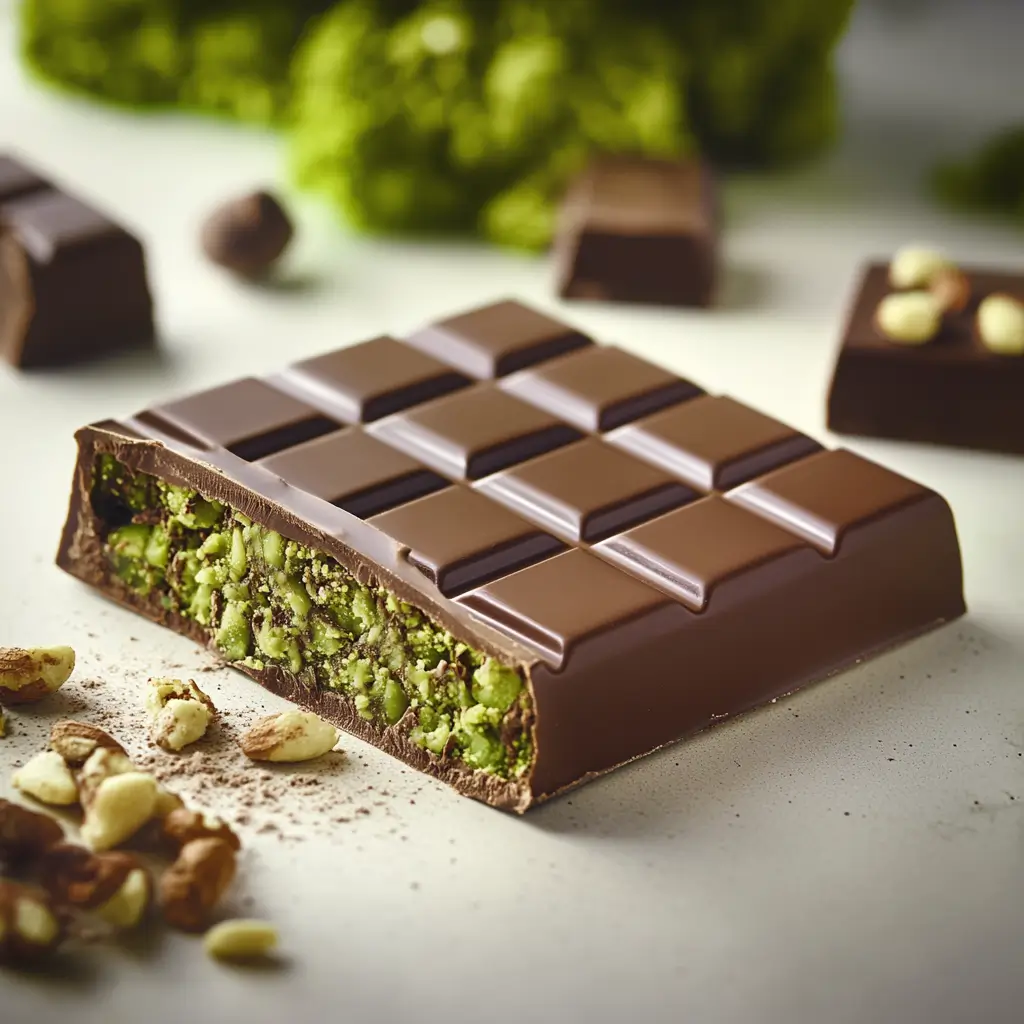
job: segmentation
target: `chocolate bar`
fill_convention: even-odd
[[[718,215],[715,188],[709,169],[698,160],[672,161],[620,156],[599,158],[570,186],[561,209],[554,248],[558,291],[563,298],[704,307],[712,304],[716,282],[718,235]]]
[[[859,280],[844,328],[828,400],[828,427],[838,433],[898,439],[1010,453],[1024,453],[1024,358],[992,352],[979,338],[977,315],[979,306],[989,295],[1005,293],[1024,300],[1024,276],[979,268],[962,268],[970,291],[963,307],[945,311],[934,337],[922,344],[899,344],[888,338],[877,323],[876,313],[882,300],[893,292],[887,263],[877,262],[868,266]]]
[[[154,337],[152,301],[147,281],[143,248],[136,238],[93,207],[56,188],[22,162],[0,156],[0,355],[21,368],[63,365],[82,361],[119,349],[150,344]]]
[[[940,495],[847,451],[829,451],[791,427],[514,303],[504,302],[449,319],[413,335],[417,345],[383,336],[300,363],[266,379],[247,378],[78,431],[79,455],[58,564],[109,597],[208,646],[251,677],[472,797],[517,812],[673,741],[780,696],[964,613],[958,543],[951,511]]]

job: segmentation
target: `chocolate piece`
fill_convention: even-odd
[[[963,310],[947,313],[937,335],[928,343],[913,346],[896,344],[883,337],[875,323],[875,312],[881,300],[891,292],[886,263],[869,264],[858,283],[845,327],[828,399],[828,427],[838,433],[882,437],[1010,453],[1024,453],[1024,358],[998,355],[988,350],[978,337],[975,318],[980,301],[992,293],[1008,293],[1024,300],[1024,276],[975,268],[963,268],[972,292]]]
[[[941,496],[846,451],[825,451],[799,433],[732,401],[705,395],[690,383],[638,368],[619,353],[566,372],[574,357],[555,358],[516,381],[509,392],[487,380],[413,406],[409,391],[431,374],[389,377],[402,411],[369,424],[338,428],[326,409],[365,419],[366,400],[391,401],[378,376],[339,379],[335,399],[327,396],[329,374],[286,371],[287,395],[274,382],[246,380],[78,432],[80,456],[58,564],[116,600],[217,649],[225,659],[254,678],[472,796],[517,811],[728,716],[757,706],[963,613],[961,567],[953,517]],[[502,330],[491,323],[494,306],[473,319],[516,350],[532,333],[518,313]],[[602,426],[602,414],[623,408],[642,417],[601,437],[580,435],[579,426]],[[652,393],[676,403],[645,416]],[[639,459],[622,438],[643,439]],[[341,352],[320,365],[343,367]],[[601,380],[596,365],[620,380]]]
[[[132,235],[89,205],[50,186],[32,170],[6,157],[0,165],[0,355],[20,368],[60,365],[77,362],[119,349],[148,344],[153,340],[153,313],[142,247]]]
[[[259,191],[226,203],[210,214],[201,229],[201,246],[206,256],[213,262],[245,277],[257,278],[266,274],[281,257],[292,239],[294,230],[290,219],[280,203],[274,196],[264,191]]]
[[[606,431],[702,393],[700,388],[652,364],[618,348],[593,345],[508,378],[500,384],[503,388],[586,431]]]
[[[709,306],[715,292],[718,237],[717,204],[713,179],[707,167],[695,160],[672,161],[624,157],[607,157],[596,160],[570,187],[560,213],[555,248],[558,293],[566,298],[688,306]]]
[[[408,343],[479,379],[494,379],[590,344],[591,340],[581,333],[515,301],[506,300],[448,318],[415,333],[408,338]]]

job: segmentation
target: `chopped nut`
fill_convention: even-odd
[[[77,786],[69,768],[62,758],[55,751],[47,750],[34,755],[28,762],[13,775],[12,782],[15,787],[27,795],[45,804],[57,806],[68,806],[77,803],[79,799]]]
[[[253,919],[233,919],[219,923],[208,930],[204,938],[204,947],[208,955],[216,959],[233,960],[253,959],[265,956],[276,947],[278,940],[278,933],[271,923]]]
[[[24,649],[0,647],[0,695],[9,704],[18,704],[38,701],[59,689],[69,677],[75,666],[75,651],[69,647],[39,648]]]
[[[962,312],[970,300],[971,288],[968,276],[956,267],[947,267],[937,272],[930,281],[928,289],[935,299],[943,313],[950,314]]]
[[[154,812],[154,818],[162,820],[174,811],[185,807],[184,803],[180,796],[161,785],[158,785],[158,789],[156,806]]]
[[[232,881],[235,873],[235,854],[230,845],[221,839],[205,838],[191,841],[182,848],[176,860],[160,879],[159,886],[160,905],[167,924],[185,931],[201,931],[206,925],[208,917]]]
[[[54,819],[4,799],[0,799],[0,858],[14,861],[26,858],[36,858],[46,850],[63,840],[63,829]]]
[[[120,890],[131,872],[142,869],[141,863],[134,855],[118,851],[97,853],[80,846],[62,842],[48,849],[38,862],[39,880],[57,903],[90,910],[106,903]]]
[[[81,766],[98,748],[109,749],[127,757],[125,750],[116,740],[103,730],[91,724],[69,720],[60,720],[52,726],[50,738],[50,747],[59,754],[71,766]]]
[[[332,725],[310,712],[298,710],[290,710],[260,718],[241,739],[240,744],[243,753],[252,760],[279,762],[297,762],[309,760],[322,756],[334,748],[339,738],[339,731]]]
[[[152,719],[150,736],[153,742],[168,751],[177,751],[203,737],[216,711],[211,699],[191,680],[151,679],[145,700],[146,708]]]
[[[889,274],[890,285],[897,289],[927,288],[937,273],[951,266],[950,261],[940,252],[931,248],[912,244],[899,249],[890,261]]]
[[[0,879],[0,963],[29,963],[41,961],[58,946],[63,937],[62,924],[45,892],[26,885]]]
[[[187,809],[183,807],[170,812],[163,820],[163,836],[179,849],[188,843],[197,839],[212,838],[220,839],[227,843],[233,851],[238,851],[241,845],[238,837],[229,826],[216,817]]]
[[[1024,356],[1024,302],[1012,296],[997,293],[988,296],[980,303],[977,313],[977,327],[979,336],[983,344],[991,351],[997,354],[1007,356]]]
[[[82,838],[93,851],[109,850],[131,837],[153,816],[157,799],[157,783],[153,777],[143,772],[132,771],[111,776],[101,781],[84,805],[85,816],[81,831]]]
[[[114,927],[124,930],[134,928],[141,922],[153,901],[153,885],[151,876],[145,868],[140,865],[129,872],[120,888],[107,902],[96,908],[97,914]]]
[[[876,311],[876,323],[879,330],[887,339],[901,344],[916,345],[927,343],[937,334],[941,321],[941,311],[935,297],[927,291],[910,291],[890,294],[883,298]]]
[[[90,801],[101,783],[113,776],[136,771],[136,767],[124,753],[118,750],[99,746],[86,760],[76,774],[81,802],[84,808]]]

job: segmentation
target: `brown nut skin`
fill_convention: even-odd
[[[62,756],[67,764],[74,767],[81,766],[97,748],[110,749],[127,757],[126,751],[116,740],[103,730],[91,724],[69,720],[60,720],[52,726],[50,738],[50,747]]]
[[[175,850],[179,850],[192,841],[200,839],[218,839],[227,843],[234,853],[241,849],[240,839],[227,824],[216,819],[212,820],[202,813],[182,807],[170,812],[162,821],[162,835]]]
[[[234,878],[236,867],[235,854],[230,845],[221,839],[208,838],[194,840],[183,847],[176,860],[159,880],[159,901],[164,920],[171,926],[187,932],[198,932],[205,929],[210,914]]]
[[[962,312],[967,306],[971,297],[971,286],[967,275],[956,267],[950,267],[937,272],[929,286],[929,290],[935,298],[943,311],[947,315]]]
[[[35,858],[48,849],[62,842],[65,834],[58,822],[49,816],[36,812],[5,799],[0,799],[0,859],[12,862]]]
[[[60,945],[65,933],[65,922],[54,907],[48,895],[41,889],[0,878],[0,964],[28,965],[44,960]],[[24,913],[31,910],[31,915]]]
[[[200,238],[202,248],[207,258],[241,276],[252,279],[264,276],[284,252],[292,238],[294,230],[290,219],[278,200],[268,192],[260,191],[228,202],[212,212],[202,226]]]
[[[85,848],[67,843],[61,843],[45,851],[38,864],[39,881],[57,903],[88,910],[104,904],[119,891],[131,871],[145,868],[142,862],[134,855],[120,851],[95,853]]]

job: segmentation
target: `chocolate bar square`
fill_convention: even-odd
[[[828,427],[837,433],[888,438],[1009,453],[1024,453],[1024,357],[993,354],[978,338],[975,320],[979,303],[989,294],[1006,293],[1024,301],[1024,275],[977,268],[962,268],[970,286],[971,296],[964,310],[946,314],[936,337],[924,345],[909,346],[891,342],[877,328],[874,317],[880,301],[891,292],[888,263],[869,264],[858,281],[843,332],[828,399]]]
[[[86,203],[46,185],[37,174],[8,158],[0,169],[0,191],[6,190],[8,198],[0,198],[0,355],[20,368],[39,367],[77,362],[122,348],[150,344],[153,339],[153,314],[142,246],[130,233]]]
[[[718,220],[715,187],[708,167],[697,160],[663,160],[617,156],[599,158],[570,186],[561,209],[554,248],[558,291],[563,298],[705,307],[713,302],[717,274]]]

